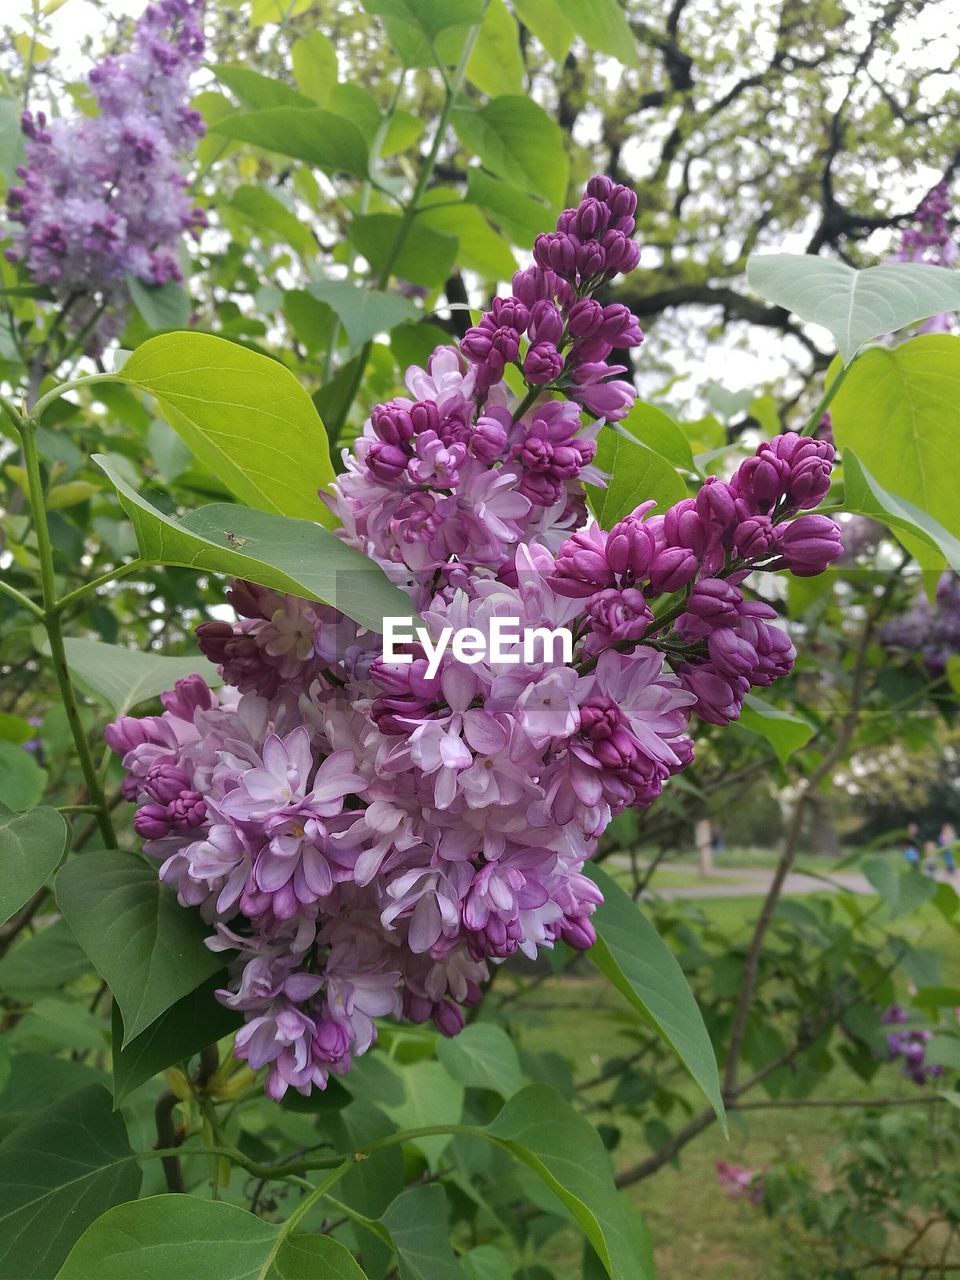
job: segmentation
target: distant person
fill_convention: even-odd
[[[937,844],[934,840],[929,840],[924,843],[923,849],[925,862],[924,861],[924,870],[931,875],[935,875],[937,868]]]
[[[920,854],[918,838],[918,828],[916,823],[912,822],[906,826],[906,838],[903,851],[905,859],[912,868],[920,869]]]
[[[955,854],[958,837],[955,826],[950,822],[945,822],[941,828],[937,842],[941,851],[947,873],[952,876],[956,868]]]

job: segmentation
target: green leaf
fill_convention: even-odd
[[[47,779],[47,773],[38,766],[32,755],[21,747],[8,741],[0,740],[0,804],[19,813],[32,808],[40,801]]]
[[[0,1276],[5,1280],[49,1280],[86,1227],[111,1206],[138,1196],[142,1175],[132,1156],[122,1116],[113,1113],[108,1092],[95,1084],[66,1097],[8,1135],[0,1145]],[[99,1266],[92,1274],[100,1276]]]
[[[386,333],[398,324],[417,318],[421,314],[413,302],[397,294],[370,289],[344,281],[326,281],[308,286],[308,292],[331,307],[342,323],[350,344],[350,351],[354,352],[379,333]]]
[[[289,519],[231,504],[214,504],[196,510],[178,522],[156,510],[135,492],[108,459],[96,454],[92,459],[104,470],[119,493],[121,504],[133,522],[142,558],[151,563],[175,565],[237,577],[304,598],[329,603],[368,628],[381,632],[384,616],[408,617],[411,613],[409,598],[393,586],[375,563],[311,521]]]
[[[163,331],[185,328],[192,310],[192,302],[181,284],[173,279],[161,285],[147,284],[128,273],[126,279],[128,288],[135,307],[150,330]]]
[[[926,1062],[943,1066],[951,1070],[960,1070],[960,1039],[954,1036],[942,1035],[935,1034],[927,1044],[924,1057]]]
[[[88,689],[101,698],[119,715],[123,715],[142,702],[155,698],[161,693],[172,689],[177,680],[199,673],[212,688],[223,683],[214,665],[201,656],[172,657],[108,644],[88,638],[69,638],[64,642],[68,663],[73,672]]]
[[[147,1028],[123,1047],[124,1029],[118,1005],[114,1003],[112,1021],[114,1101],[118,1106],[133,1090],[171,1065],[187,1059],[205,1047],[236,1031],[242,1024],[242,1017],[215,999],[215,991],[226,986],[228,973],[222,969],[168,1008]]]
[[[19,101],[10,96],[0,96],[0,173],[9,185],[16,181],[16,169],[24,163],[25,153],[25,142],[21,124],[23,107]]]
[[[290,19],[299,16],[311,8],[316,0],[252,0],[250,15],[250,25],[255,28],[270,22],[280,24],[284,23]]]
[[[467,79],[488,95],[522,94],[524,90],[525,65],[519,42],[519,34],[516,21],[501,0],[490,0],[466,68]]]
[[[857,270],[840,261],[804,254],[752,254],[747,263],[747,278],[752,288],[764,299],[787,308],[804,321],[824,326],[833,336],[845,364],[849,363],[865,343],[939,313],[960,308],[960,271],[914,263],[893,263]]]
[[[315,103],[313,96],[302,93],[281,81],[241,66],[218,64],[210,68],[218,80],[229,88],[237,96],[244,107],[253,110],[289,107],[314,109]]]
[[[561,129],[536,102],[525,96],[506,95],[493,98],[478,110],[457,107],[452,114],[456,132],[465,146],[473,150],[487,169],[531,195],[544,196],[555,209],[561,207],[565,200],[569,175],[569,165]]]
[[[479,209],[471,203],[446,204],[449,199],[457,200],[457,193],[453,188],[436,187],[425,196],[415,225],[432,228],[458,238],[457,266],[477,273],[486,280],[509,279],[517,268],[517,263],[506,241],[493,229]],[[430,207],[435,201],[439,207]]]
[[[605,425],[600,431],[595,464],[610,476],[605,489],[587,485],[588,500],[598,522],[605,528],[609,528],[643,502],[651,499],[656,500],[659,514],[686,496],[686,486],[674,466],[662,456],[630,436]]]
[[[960,506],[957,502],[955,477],[960,468],[960,337],[950,335],[920,336],[892,349],[874,348],[864,353],[849,372],[830,406],[836,440],[843,450],[851,449],[876,482],[890,493],[918,507],[956,537],[960,534]],[[917,267],[919,271],[937,272],[938,268]]]
[[[392,258],[391,275],[428,287],[440,286],[447,278],[457,253],[457,238],[432,229],[418,218],[407,229],[403,218],[395,214],[377,213],[354,218],[347,234],[351,242],[367,260],[378,276]],[[402,232],[404,237],[402,246],[396,258],[392,259],[393,246]]]
[[[396,1251],[400,1280],[464,1280],[463,1273],[458,1266],[450,1244],[447,1199],[442,1187],[437,1184],[408,1188],[393,1200],[380,1219],[389,1232]]]
[[[903,499],[887,492],[866,469],[853,450],[848,447],[843,451],[844,510],[878,519],[894,531],[906,535],[905,543],[923,563],[938,566],[939,562],[936,557],[942,556],[955,572],[960,573],[960,541],[924,511]],[[929,552],[935,553],[932,561]],[[924,545],[917,548],[916,542]]]
[[[136,855],[117,851],[96,851],[68,860],[56,878],[56,898],[71,930],[121,1007],[127,1045],[171,1006],[222,967],[224,960],[207,949],[204,942],[210,931],[197,913],[180,906],[171,890],[159,880],[157,869]]]
[[[237,214],[243,223],[255,233],[262,235],[264,230],[270,232],[273,237],[295,249],[302,257],[313,257],[317,251],[317,244],[307,224],[303,222],[282,202],[262,187],[254,186],[240,186],[233,194],[224,208]]]
[[[439,1061],[453,1078],[464,1086],[492,1090],[506,1100],[519,1091],[523,1084],[520,1066],[515,1047],[507,1034],[502,1028],[490,1023],[475,1023],[464,1028],[456,1037],[438,1039],[436,1052]]]
[[[610,55],[626,66],[639,66],[635,37],[620,3],[616,0],[559,0],[560,8],[591,50]]]
[[[467,200],[477,206],[490,218],[491,222],[510,238],[512,243],[527,246],[553,219],[553,211],[538,199],[526,194],[511,183],[490,175],[476,165],[467,169]]]
[[[316,497],[333,479],[324,427],[309,396],[292,373],[276,361],[241,346],[207,334],[178,333],[149,339],[127,359],[120,376],[123,381],[153,395],[165,416],[197,458],[241,500],[264,510],[331,523],[332,518]]]
[[[639,442],[668,460],[674,467],[695,472],[696,467],[688,438],[680,427],[667,413],[655,406],[638,400],[620,425],[630,432]]]
[[[369,13],[381,19],[390,42],[407,67],[433,66],[435,60],[434,44],[438,35],[450,27],[479,24],[483,17],[483,0],[362,0],[363,8]]]
[[[532,1084],[510,1099],[484,1132],[534,1172],[571,1213],[597,1253],[612,1280],[641,1280],[648,1275],[632,1242],[629,1225],[615,1189],[608,1156],[595,1129],[552,1089],[545,1086]]]
[[[880,855],[867,860],[861,868],[864,875],[883,900],[888,909],[891,919],[911,913],[930,900],[937,888],[936,881],[911,868],[902,869],[893,863],[890,858]]]
[[[566,59],[574,34],[574,27],[565,17],[559,0],[513,0],[514,9],[521,21],[541,43],[548,54],[555,62],[561,63]]]
[[[41,995],[55,990],[90,972],[90,962],[71,933],[65,921],[61,919],[21,941],[0,960],[0,993],[25,1003],[31,1002]]]
[[[512,1280],[513,1269],[503,1252],[494,1245],[481,1245],[471,1249],[463,1256],[462,1261],[467,1280]]]
[[[257,146],[269,151],[303,161],[329,174],[344,173],[364,179],[368,177],[368,146],[362,132],[350,121],[317,107],[280,106],[267,109],[234,114],[219,121],[211,127],[211,133]]]
[[[464,1086],[453,1079],[439,1062],[423,1061],[394,1068],[403,1081],[405,1097],[401,1103],[388,1103],[379,1094],[376,1103],[400,1129],[411,1129],[438,1124],[457,1124],[461,1119],[464,1100]],[[450,1141],[449,1135],[419,1137],[414,1143],[424,1154],[432,1171],[436,1171],[441,1157]]]
[[[601,868],[588,864],[585,872],[601,889],[605,899],[591,919],[599,939],[588,953],[589,957],[628,1001],[663,1037],[701,1088],[725,1128],[725,1115],[715,1054],[700,1010],[677,960],[655,929],[629,897]]]
[[[0,806],[0,923],[6,922],[42,887],[58,865],[66,849],[69,831],[66,821],[55,809],[48,807],[34,808],[19,814],[11,813]]]
[[[0,712],[0,740],[19,746],[37,736],[38,731],[28,720],[7,712]]]
[[[785,764],[790,757],[810,740],[814,732],[814,727],[802,718],[792,715],[757,695],[747,694],[739,722],[742,726],[759,734],[771,744],[781,764]]]
[[[293,42],[291,53],[294,77],[301,91],[321,106],[325,106],[333,86],[337,83],[338,63],[335,47],[329,37],[319,30],[315,29]]]
[[[330,1237],[292,1233],[234,1205],[179,1195],[160,1195],[117,1206],[93,1223],[75,1244],[56,1280],[187,1280],[307,1280],[366,1280],[362,1271],[345,1248]]]

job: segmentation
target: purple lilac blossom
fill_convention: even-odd
[[[715,1164],[715,1170],[718,1181],[729,1199],[745,1199],[758,1206],[763,1204],[765,1190],[765,1181],[763,1171],[733,1164],[719,1159]]]
[[[913,224],[904,230],[900,248],[891,261],[917,263],[952,268],[958,256],[958,247],[951,230],[951,202],[948,182],[944,179],[928,192],[916,210]],[[948,333],[954,331],[954,313],[944,312],[930,317],[916,326],[915,332],[919,334]]]
[[[246,1017],[235,1052],[266,1072],[268,1094],[321,1087],[372,1045],[377,1017],[405,1017],[456,1035],[497,962],[562,942],[584,950],[596,939],[590,918],[602,896],[583,870],[611,818],[629,806],[647,806],[692,759],[691,715],[723,724],[738,717],[745,693],[789,671],[795,651],[771,609],[746,597],[742,582],[754,567],[815,572],[841,552],[835,525],[811,514],[828,487],[833,446],[790,434],[764,443],[727,484],[713,476],[693,498],[655,515],[645,502],[609,531],[587,522],[583,484],[604,482],[591,463],[598,424],[583,422],[584,387],[603,387],[603,375],[562,388],[543,383],[538,354],[521,399],[500,378],[507,358],[526,366],[523,344],[549,343],[568,360],[564,329],[578,341],[628,343],[640,333],[626,309],[588,307],[595,285],[635,263],[631,193],[595,178],[578,209],[565,213],[507,299],[497,299],[463,348],[443,347],[405,376],[408,395],[375,407],[327,500],[341,522],[340,537],[376,561],[407,596],[435,642],[445,628],[473,628],[488,639],[499,619],[516,619],[520,627],[569,627],[576,639],[570,663],[536,650],[518,663],[457,661],[448,649],[433,675],[419,641],[408,644],[409,663],[385,660],[382,639],[332,609],[239,581],[229,591],[238,621],[202,623],[199,644],[227,681],[215,694],[196,676],[164,695],[161,716],[118,719],[106,735],[123,760],[137,828],[164,881],[212,926],[211,947],[231,953],[231,983],[220,997]]]
[[[885,1011],[881,1018],[882,1024],[902,1028],[887,1033],[886,1040],[888,1054],[891,1059],[903,1058],[902,1074],[919,1086],[926,1084],[928,1080],[943,1075],[944,1068],[938,1064],[929,1064],[925,1062],[926,1047],[933,1034],[928,1028],[910,1028],[905,1025],[910,1021],[910,1013],[895,1003]]]
[[[65,312],[67,329],[85,338],[87,352],[97,355],[122,329],[129,304],[128,275],[151,286],[182,279],[178,257],[182,237],[204,226],[204,215],[189,196],[179,162],[204,130],[199,114],[190,107],[190,77],[201,61],[204,45],[201,23],[203,0],[155,0],[137,21],[132,50],[108,57],[91,70],[87,82],[99,109],[95,116],[48,117],[25,111],[21,125],[27,137],[26,164],[17,170],[22,185],[11,188],[7,201],[13,233],[7,259],[23,263],[36,283],[49,287]]]
[[[932,676],[939,677],[945,674],[951,657],[960,652],[960,576],[948,570],[939,579],[934,602],[930,601],[925,591],[920,590],[909,608],[899,615],[891,618],[881,627],[880,642],[890,650],[916,653]]]

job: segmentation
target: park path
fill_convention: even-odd
[[[772,869],[715,866],[712,875],[693,886],[656,888],[656,874],[651,884],[657,896],[668,900],[681,899],[703,899],[750,896],[764,896],[769,890],[774,874]],[[842,888],[858,894],[875,894],[876,890],[862,873],[854,871],[838,871],[816,875],[792,870],[786,877],[783,892],[788,895],[797,896]],[[662,862],[657,869],[690,875],[698,875],[696,863]],[[960,877],[951,879],[944,870],[938,870],[934,879],[955,885]],[[629,866],[629,859],[622,856],[615,859],[618,865]]]

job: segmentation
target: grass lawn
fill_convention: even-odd
[[[729,1141],[715,1124],[685,1148],[676,1167],[667,1167],[629,1190],[651,1230],[660,1280],[770,1280],[777,1275],[778,1239],[784,1227],[745,1201],[730,1202],[716,1179],[714,1166],[718,1158],[758,1169],[784,1154],[827,1176],[823,1156],[837,1141],[840,1110],[791,1107],[733,1114]],[[559,1051],[572,1062],[577,1083],[591,1079],[610,1055],[629,1054],[636,1046],[626,1032],[638,1022],[630,1007],[602,980],[584,967],[582,977],[550,979],[535,993],[537,1005],[516,1028],[523,1048]],[[960,952],[956,935],[933,908],[927,907],[892,926],[918,946],[939,953],[943,962],[942,982],[960,986]],[[841,1066],[835,1069],[820,1096],[864,1098],[866,1089],[875,1094],[914,1096],[914,1089],[894,1065],[883,1067],[869,1086]],[[746,937],[757,914],[758,899],[751,897],[698,900],[718,924]],[[618,1112],[615,1119],[623,1134],[613,1157],[618,1168],[628,1167],[650,1153],[641,1123]],[[565,1232],[547,1242],[538,1256],[555,1267],[562,1280],[579,1280],[580,1267],[573,1235]],[[596,1122],[613,1121],[611,1114],[597,1107],[590,1117]],[[610,1086],[601,1086],[584,1095],[600,1101]],[[690,1102],[699,1111],[703,1100],[691,1086]]]

